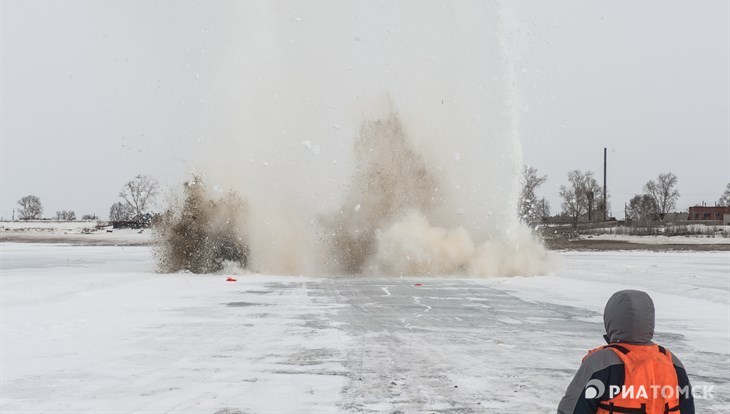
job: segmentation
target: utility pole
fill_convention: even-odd
[[[588,221],[591,222],[593,221],[593,213],[592,215],[593,208],[594,192],[590,190],[587,194],[588,202]]]
[[[604,147],[604,158],[603,191],[603,220],[606,221],[607,219],[607,163],[607,149],[608,148]]]

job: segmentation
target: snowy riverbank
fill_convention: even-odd
[[[41,243],[63,243],[72,244],[109,246],[124,245],[129,246],[150,244],[152,240],[152,231],[148,229],[113,229],[107,222],[99,221],[71,221],[38,220],[34,221],[20,221],[0,222],[0,242]]]

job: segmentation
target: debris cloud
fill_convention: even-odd
[[[553,269],[553,259],[517,218],[518,179],[522,163],[519,135],[519,77],[521,41],[518,13],[499,2],[423,1],[377,1],[362,3],[245,2],[232,6],[226,13],[241,24],[224,28],[226,43],[217,45],[200,65],[215,63],[199,121],[193,129],[197,135],[183,144],[192,171],[223,192],[232,191],[246,198],[246,207],[234,227],[246,246],[248,270],[282,274],[365,274],[486,276],[543,274]]]

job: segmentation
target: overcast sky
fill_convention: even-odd
[[[233,2],[64,1],[2,0],[2,31],[0,215],[7,220],[20,197],[29,193],[41,196],[47,218],[60,209],[74,209],[78,215],[94,213],[105,218],[123,183],[136,174],[150,174],[171,185],[185,178],[186,160],[179,157],[176,144],[190,138],[186,127],[201,109],[207,86],[200,78],[221,46],[237,40],[229,35],[238,24],[228,11]],[[680,208],[703,202],[715,203],[730,180],[729,6],[727,0],[622,2],[546,1],[522,1],[520,23],[527,32],[527,49],[521,66],[520,89],[526,108],[520,128],[525,160],[549,178],[541,190],[557,211],[560,206],[558,191],[570,169],[593,170],[601,181],[603,147],[609,150],[608,187],[614,214],[623,217],[623,204],[649,180],[661,172],[673,171],[679,178]]]

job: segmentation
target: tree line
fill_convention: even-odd
[[[159,184],[152,176],[138,175],[123,185],[119,193],[120,201],[115,202],[110,208],[109,221],[128,221],[148,213],[156,198],[159,193]],[[40,198],[35,195],[27,195],[18,200],[18,216],[20,220],[37,220],[42,218],[43,206]],[[71,210],[58,210],[55,215],[55,220],[70,221],[76,220],[76,213]],[[89,214],[82,216],[82,220],[97,220],[98,216]]]
[[[604,216],[610,209],[609,201],[603,199],[603,193],[592,171],[573,170],[568,173],[568,183],[560,187],[561,209],[560,215],[568,219],[575,227],[579,221],[598,221],[608,219]],[[643,192],[633,196],[627,204],[626,213],[627,220],[640,224],[663,220],[666,214],[676,207],[680,194],[677,189],[678,179],[672,172],[658,174],[657,178],[648,181],[643,187]],[[159,183],[152,177],[145,175],[138,175],[123,185],[119,192],[120,201],[115,202],[110,208],[109,220],[121,222],[128,221],[147,214],[159,194]],[[538,174],[536,167],[524,166],[521,176],[521,190],[518,205],[518,213],[521,220],[527,223],[537,223],[551,216],[550,205],[545,198],[537,196],[537,188],[547,180],[547,176]],[[44,210],[40,198],[34,195],[26,195],[19,200],[19,219],[24,220],[40,219]],[[69,221],[76,220],[76,212],[69,210],[56,211],[55,219]],[[730,183],[728,183],[721,197],[716,203],[720,206],[730,206]],[[88,220],[99,219],[94,215],[84,215],[81,219]]]
[[[567,219],[576,227],[579,221],[599,221],[608,219],[610,205],[608,199],[604,200],[603,191],[596,180],[592,171],[573,170],[568,173],[568,182],[560,187],[561,209],[560,215]],[[626,205],[626,219],[638,224],[664,220],[666,214],[675,208],[680,195],[677,189],[678,179],[672,172],[658,174],[657,178],[648,181],[642,188],[642,193],[634,195]],[[547,175],[539,175],[536,168],[526,165],[522,170],[521,191],[518,206],[519,217],[524,222],[534,224],[550,217],[550,205],[545,199],[537,197],[536,189],[547,180]],[[730,206],[730,183],[728,183],[723,194],[717,202],[718,206]]]

